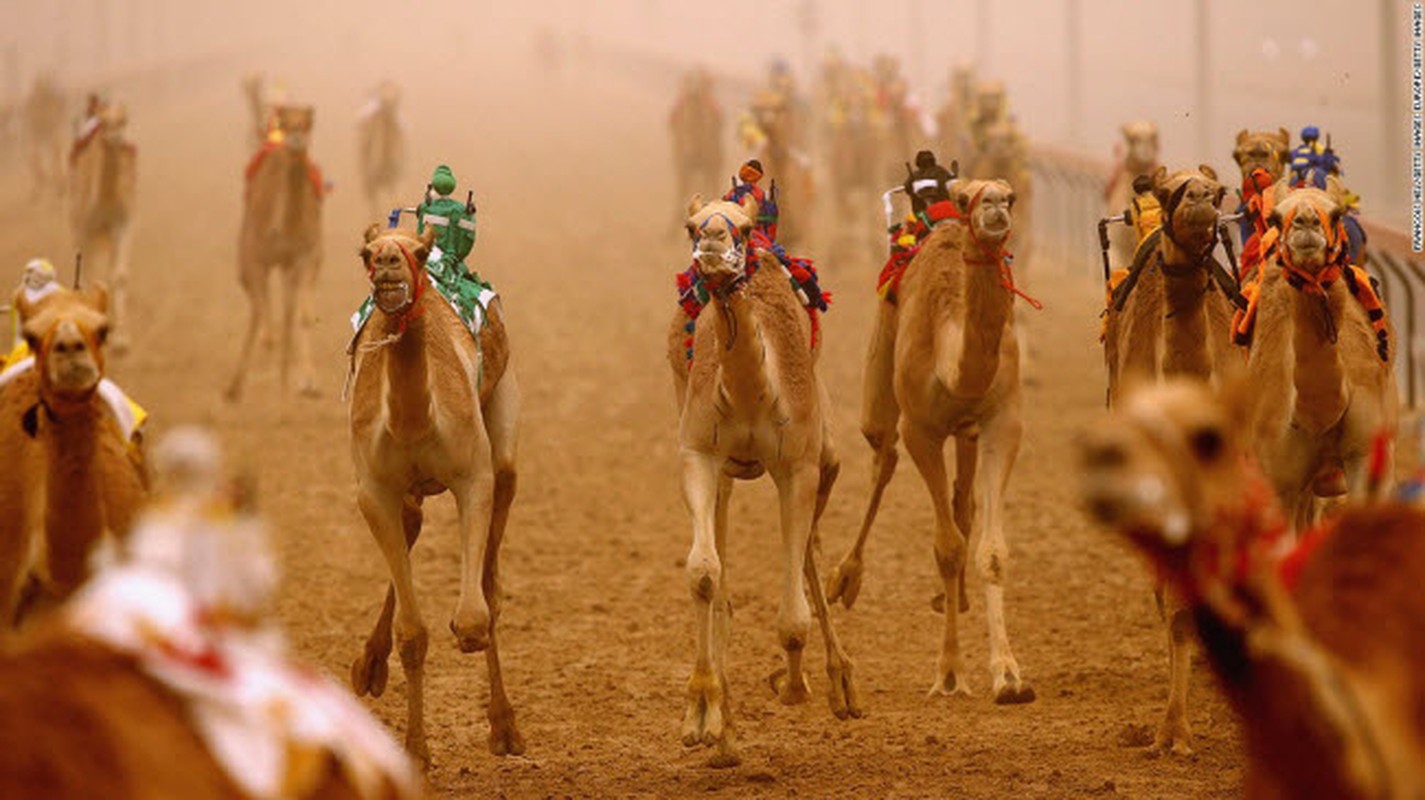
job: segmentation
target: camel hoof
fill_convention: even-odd
[[[826,594],[828,602],[832,604],[840,601],[845,609],[851,609],[858,597],[862,586],[863,568],[862,561],[848,557],[843,559],[837,566],[829,577],[826,584]]]
[[[308,382],[303,384],[299,391],[299,396],[310,399],[320,398],[322,395],[321,391],[314,383]]]
[[[790,679],[788,670],[784,667],[776,669],[769,677],[769,683],[774,693],[778,695],[780,702],[784,705],[796,705],[806,702],[810,696],[810,690],[806,675],[802,673],[796,680]]]
[[[685,747],[718,746],[720,750],[726,747],[726,721],[724,717],[723,688],[718,678],[711,674],[696,674],[689,680],[688,703],[682,728],[682,741]]]
[[[386,687],[389,675],[387,660],[389,653],[389,647],[383,655],[368,647],[353,663],[351,669],[351,682],[353,690],[359,698],[368,694],[374,698],[381,697]]]
[[[950,670],[945,673],[943,677],[934,684],[928,692],[927,697],[932,698],[940,696],[962,696],[969,697],[973,695],[964,680],[959,677],[956,671]]]
[[[859,698],[852,679],[852,665],[849,659],[843,659],[842,667],[838,668],[827,668],[830,681],[829,705],[834,716],[838,719],[861,718],[863,714],[859,702]]]
[[[734,747],[729,743],[724,743],[719,745],[716,751],[708,760],[708,766],[717,769],[721,769],[732,768],[740,765],[741,761],[740,756]]]
[[[1007,684],[996,691],[994,701],[997,705],[1011,705],[1032,703],[1036,698],[1036,694],[1032,686],[1021,681],[1017,686],[1013,684]]]
[[[449,626],[456,639],[457,645],[460,651],[467,654],[471,653],[482,652],[490,646],[490,639],[487,626],[458,626],[466,628],[462,633],[453,619]]]
[[[489,750],[493,755],[500,756],[510,755],[517,756],[525,754],[525,743],[515,724],[512,711],[510,712],[507,720],[499,723],[492,723],[488,741]]]
[[[1191,745],[1191,736],[1185,724],[1176,724],[1164,723],[1157,733],[1154,740],[1154,748],[1171,756],[1187,758],[1194,756],[1194,751]]]

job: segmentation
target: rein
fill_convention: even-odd
[[[1328,217],[1319,213],[1326,239],[1326,263],[1323,269],[1316,273],[1311,273],[1293,263],[1290,247],[1284,239],[1278,246],[1278,262],[1285,272],[1288,284],[1305,295],[1317,298],[1329,341],[1333,344],[1338,343],[1339,330],[1330,307],[1328,289],[1343,276],[1342,256],[1344,252],[1342,237],[1335,228],[1341,226],[1339,220],[1334,227]],[[1282,231],[1289,231],[1297,213],[1294,209],[1282,223]]]
[[[727,224],[732,243],[723,257],[725,262],[730,260],[739,263],[742,267],[736,275],[727,281],[715,284],[703,278],[709,292],[721,302],[718,303],[719,311],[728,327],[729,333],[728,340],[724,344],[725,350],[731,350],[735,343],[738,335],[737,321],[725,301],[744,287],[748,279],[745,262],[744,248],[739,226],[723,213],[717,212],[708,217],[698,228],[700,232],[706,229],[708,224],[715,218],[720,218]]]
[[[1019,296],[1036,310],[1042,310],[1044,306],[1042,302],[1032,297],[1016,286],[1011,266],[1013,256],[1002,246],[993,248],[980,240],[976,234],[973,219],[973,212],[978,206],[985,188],[982,186],[971,199],[966,222],[970,240],[983,257],[964,256],[963,260],[968,264],[994,264],[998,267],[1002,286],[1014,296]]]

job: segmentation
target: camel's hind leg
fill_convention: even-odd
[[[989,661],[995,702],[1003,704],[1029,702],[1035,699],[1035,691],[1021,678],[1020,669],[1011,649],[1004,614],[1003,594],[1009,556],[1007,541],[1003,528],[1003,495],[1017,455],[1022,431],[1017,399],[985,423],[979,438],[979,458],[981,469],[977,471],[977,485],[982,496],[982,510],[974,556],[977,569],[985,585],[990,651]]]
[[[525,743],[517,727],[513,707],[506,694],[499,661],[496,631],[502,602],[498,571],[498,556],[517,486],[516,452],[519,405],[519,393],[512,371],[507,370],[493,391],[484,413],[485,425],[489,437],[495,476],[493,505],[481,585],[490,608],[489,641],[486,655],[491,697],[488,712],[491,729],[488,743],[490,751],[496,755],[521,755],[525,750]]]
[[[403,519],[404,495],[402,491],[359,479],[358,505],[389,567],[397,600],[396,637],[399,653],[407,683],[407,714],[406,748],[416,758],[428,765],[429,757],[424,729],[423,708],[424,664],[428,646],[428,632],[421,617],[416,598]]]
[[[353,690],[359,697],[368,694],[379,698],[384,692],[388,678],[387,662],[392,646],[392,624],[396,602],[395,587],[389,583],[382,609],[365,645],[363,654],[354,661],[351,668],[351,681]],[[408,553],[414,545],[421,531],[423,518],[422,498],[415,495],[408,495],[404,498],[402,510],[402,524]]]
[[[897,319],[896,307],[883,301],[879,306],[878,317],[866,358],[866,370],[863,389],[862,433],[874,451],[872,490],[856,541],[827,579],[826,596],[832,604],[839,600],[848,610],[853,606],[860,593],[864,569],[863,554],[865,545],[878,512],[884,491],[893,476],[898,459],[896,449],[899,412],[893,389],[894,348]]]
[[[128,308],[130,257],[132,237],[132,222],[125,222],[117,227],[112,235],[111,267],[109,277],[111,296],[109,315],[114,332],[110,339],[109,347],[114,356],[121,356],[129,351],[132,341],[131,326]]]
[[[934,548],[936,562],[944,587],[944,597],[959,597],[966,554],[966,540],[952,517],[948,484],[943,451],[944,437],[924,429],[906,420],[902,427],[906,448],[922,477],[930,494],[936,521]],[[930,690],[931,695],[970,694],[963,676],[964,668],[958,641],[958,608],[946,602],[944,610],[944,629],[941,650],[937,664],[936,679]]]
[[[235,401],[240,398],[248,371],[254,343],[260,330],[266,326],[269,313],[266,270],[254,262],[249,255],[243,252],[240,256],[240,280],[249,304],[249,319],[236,368],[225,393],[226,400]]]
[[[285,395],[288,391],[293,370],[297,371],[300,382],[298,389],[302,396],[313,397],[318,394],[313,376],[309,338],[310,316],[306,309],[310,302],[307,295],[312,289],[311,273],[316,269],[309,257],[305,257],[282,273],[286,284],[283,295],[281,346],[279,362],[281,392]]]

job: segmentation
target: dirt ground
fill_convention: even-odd
[[[1076,508],[1073,438],[1100,419],[1104,384],[1097,338],[1098,291],[1087,276],[1065,276],[1052,264],[1037,264],[1028,284],[1048,307],[1030,319],[1033,383],[1026,388],[1027,432],[1006,505],[1012,556],[1005,602],[1015,652],[1040,698],[1029,706],[997,707],[990,702],[982,592],[972,577],[972,607],[962,629],[975,697],[927,700],[941,624],[927,602],[936,589],[928,499],[908,459],[891,486],[868,552],[867,584],[854,611],[833,613],[853,659],[867,717],[842,723],[827,712],[820,649],[808,653],[816,701],[799,707],[781,707],[765,682],[782,657],[774,633],[779,532],[771,483],[741,484],[734,501],[727,569],[736,608],[729,674],[744,762],[738,769],[714,770],[679,742],[683,689],[693,658],[692,612],[681,562],[691,538],[678,486],[673,395],[662,346],[674,300],[673,274],[687,263],[687,243],[672,231],[682,205],[672,197],[664,128],[672,78],[643,80],[588,64],[551,77],[518,60],[496,66],[474,54],[435,82],[408,75],[405,117],[411,134],[410,203],[436,162],[448,162],[481,204],[475,265],[503,294],[524,401],[519,491],[503,556],[507,594],[501,633],[507,682],[529,753],[499,760],[485,750],[485,660],[459,654],[445,626],[458,592],[453,503],[436,497],[415,560],[431,640],[427,705],[434,797],[1221,797],[1239,794],[1243,770],[1236,724],[1200,662],[1194,670],[1191,715],[1198,755],[1186,760],[1155,756],[1142,746],[1165,702],[1166,643],[1144,567]],[[382,73],[369,63],[359,80],[310,63],[272,57],[263,65],[318,108],[314,150],[332,182],[314,347],[323,398],[281,399],[272,360],[258,366],[241,405],[220,400],[247,313],[234,266],[247,119],[236,84],[244,63],[205,65],[176,78],[121,85],[141,152],[140,217],[134,254],[132,331],[139,349],[110,370],[152,413],[155,432],[179,422],[204,421],[220,431],[236,461],[255,469],[286,574],[279,612],[297,650],[343,680],[380,605],[386,573],[355,506],[342,390],[349,316],[366,292],[356,250],[368,218],[355,178],[354,122],[363,89]],[[820,367],[832,394],[844,470],[823,524],[826,571],[853,538],[869,485],[869,451],[857,433],[861,359],[872,318],[877,263],[814,251],[834,298]],[[25,181],[11,174],[0,195],[8,225],[0,250],[0,280],[13,286],[25,259],[42,252],[67,263],[68,237],[60,205],[28,202]],[[394,657],[390,690],[367,705],[399,735],[404,724],[404,682]]]

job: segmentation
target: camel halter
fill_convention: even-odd
[[[964,256],[964,261],[968,264],[994,264],[998,267],[1002,286],[1014,296],[1022,297],[1034,310],[1043,310],[1043,303],[1032,297],[1017,287],[1014,281],[1011,265],[1013,257],[1003,246],[993,248],[980,240],[976,234],[973,217],[987,186],[983,186],[971,197],[966,218],[967,229],[972,242],[983,257]]]
[[[399,308],[389,312],[376,303],[376,307],[389,317],[393,317],[397,323],[397,338],[404,333],[410,320],[421,316],[423,309],[420,302],[425,290],[424,267],[404,244],[398,240],[393,242],[401,252],[411,275],[412,288],[405,303]],[[368,260],[367,267],[368,277],[374,294],[375,288],[374,278],[375,268]]]
[[[1328,288],[1343,276],[1344,234],[1342,223],[1338,220],[1333,224],[1328,215],[1317,209],[1313,209],[1321,223],[1326,240],[1325,263],[1320,272],[1312,273],[1296,265],[1293,261],[1289,244],[1285,239],[1299,211],[1294,209],[1282,220],[1280,240],[1277,248],[1278,262],[1285,272],[1288,284],[1304,294],[1317,298],[1329,341],[1333,344],[1337,344],[1339,332],[1330,307]]]

